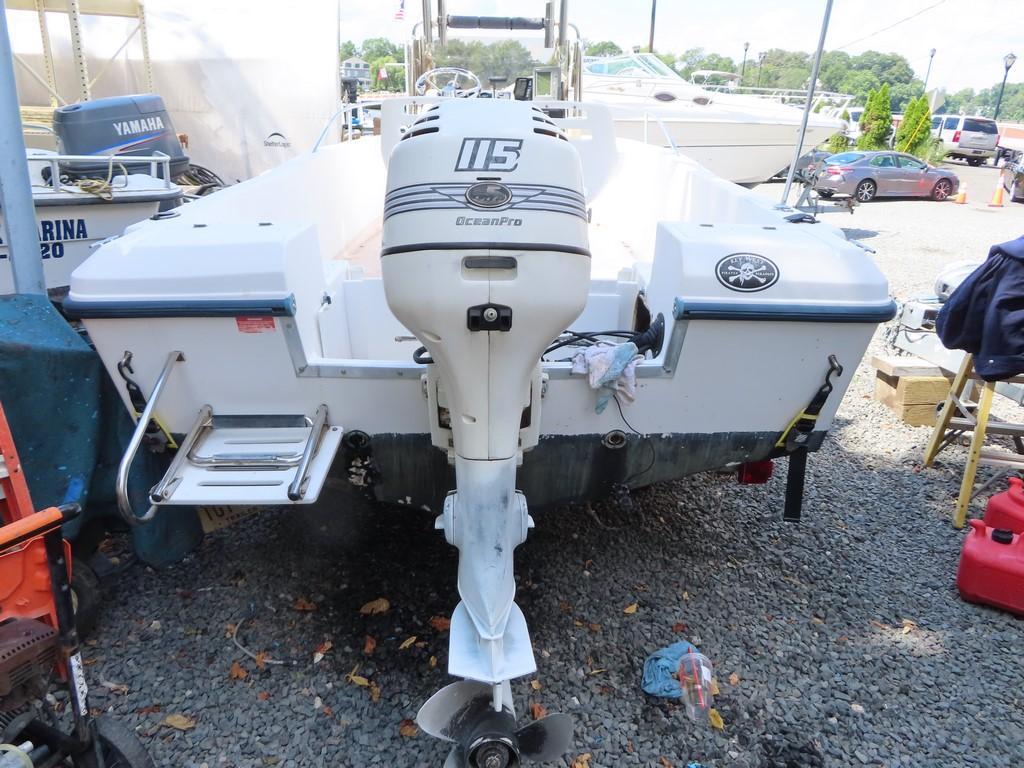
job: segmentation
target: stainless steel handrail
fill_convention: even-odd
[[[311,428],[310,435],[303,452],[302,458],[295,476],[288,489],[288,498],[293,501],[301,500],[305,493],[305,488],[310,463],[319,448],[327,417],[327,408],[326,404],[321,404],[316,411]]]
[[[369,100],[367,101],[359,101],[352,103],[344,104],[328,119],[311,150],[312,153],[317,152],[327,135],[330,128],[340,116],[367,109],[379,108],[382,102],[378,100]],[[351,120],[346,120],[343,130],[347,132],[348,140],[352,140],[353,136],[353,129],[351,124]]]
[[[150,490],[150,500],[154,505],[167,500],[173,492],[169,490],[179,476],[179,470],[200,436],[209,424],[212,418],[212,407],[208,403],[201,408],[193,425],[179,447],[175,456],[161,481]]]
[[[118,508],[124,521],[133,527],[152,521],[158,508],[151,506],[143,516],[137,516],[132,509],[127,487],[130,468],[140,446],[156,405],[175,363],[185,360],[183,353],[179,351],[174,351],[168,354],[166,361],[155,383],[147,403],[137,422],[136,427],[118,469],[116,481],[116,495]]]

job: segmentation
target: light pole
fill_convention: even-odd
[[[652,0],[651,17],[649,44],[649,52],[654,54],[654,38],[656,14],[656,0]]]
[[[932,66],[932,62],[936,53],[936,49],[932,48],[930,51],[930,55],[929,62],[926,73],[926,76],[924,80],[924,93],[927,94],[927,86],[930,75],[930,71]]]
[[[745,42],[743,46],[744,53],[741,68],[741,77],[740,81],[742,85],[743,78],[745,74],[745,67],[747,58],[747,54],[749,46],[749,42]]]
[[[1016,56],[1011,52],[1004,57],[1004,77],[1003,77],[996,105],[993,120],[997,120],[1009,70],[1013,65],[1016,60]]]
[[[761,74],[762,66],[767,56],[767,52],[758,53],[758,66],[757,87],[761,87]]]

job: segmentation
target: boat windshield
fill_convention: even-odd
[[[585,71],[591,74],[612,76],[635,77],[667,77],[681,80],[682,78],[660,59],[655,55],[647,53],[600,58],[585,62],[584,67]]]

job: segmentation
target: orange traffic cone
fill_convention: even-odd
[[[958,191],[953,201],[956,204],[966,204],[967,200],[967,183],[962,181],[959,186]]]
[[[996,188],[992,198],[988,205],[991,207],[1004,207],[1004,188],[1003,175],[1001,171],[998,179]]]

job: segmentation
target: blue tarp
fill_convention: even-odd
[[[73,541],[90,521],[109,515],[117,516],[114,488],[117,466],[134,426],[96,352],[79,333],[69,326],[45,296],[13,295],[0,296],[0,398],[23,466],[35,509],[77,501],[83,508],[83,514],[66,525],[65,535]],[[159,567],[179,560],[202,541],[202,529],[192,508],[162,510],[153,523],[132,529],[136,553],[144,562]],[[146,504],[146,492],[164,472],[168,458],[141,450],[132,470],[129,491],[139,510]]]

